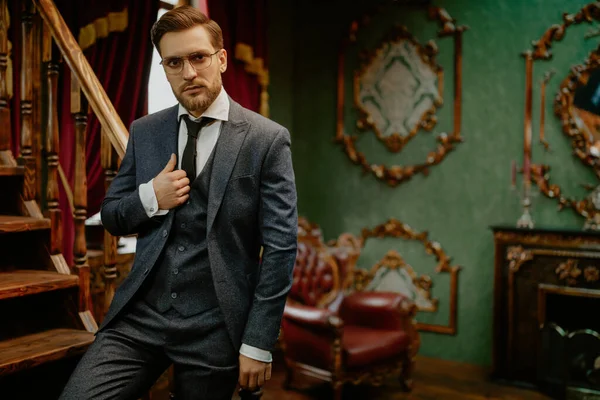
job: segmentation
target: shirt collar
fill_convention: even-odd
[[[224,121],[228,121],[230,104],[229,98],[224,88],[221,87],[220,93],[210,106],[207,109],[199,118],[194,118],[180,103],[178,109],[178,121],[180,121],[182,115],[189,115],[192,121],[196,121],[203,117],[209,117],[217,120]]]

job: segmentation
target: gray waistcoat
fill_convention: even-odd
[[[185,318],[218,306],[218,302],[215,291],[208,257],[207,240],[207,213],[209,186],[215,151],[214,149],[203,170],[191,184],[190,197],[188,203],[171,211],[175,213],[169,238],[162,253],[153,269],[153,273],[145,283],[146,287],[145,300],[159,312],[166,312],[171,306]]]

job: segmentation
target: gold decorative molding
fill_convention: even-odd
[[[577,279],[582,273],[581,269],[578,266],[578,261],[574,259],[568,259],[563,262],[556,268],[555,272],[559,280],[564,280],[568,285],[572,286],[577,284]]]
[[[417,232],[407,225],[393,218],[384,223],[371,229],[364,228],[362,231],[361,239],[363,247],[365,241],[369,238],[381,238],[388,237],[401,238],[407,240],[415,240],[421,242],[425,248],[427,254],[434,255],[438,263],[435,269],[436,273],[445,272],[451,272],[462,268],[450,265],[451,258],[445,252],[439,243],[428,239],[428,231],[421,232]]]
[[[586,82],[591,71],[600,67],[600,47],[591,52],[583,64],[572,67],[567,77],[562,81],[554,103],[554,112],[561,119],[563,133],[571,138],[574,155],[580,159],[585,165],[593,168],[596,175],[600,178],[600,163],[597,158],[592,156],[590,150],[593,144],[586,140],[584,132],[578,127],[574,114],[573,105],[575,90]],[[539,40],[533,42],[533,48],[524,52],[523,55],[527,61],[526,76],[526,95],[529,99],[532,93],[533,61],[546,61],[552,59],[552,46],[554,42],[563,40],[569,26],[600,21],[600,2],[595,1],[584,6],[577,12],[573,14],[563,13],[562,23],[553,25],[545,31]],[[590,197],[580,200],[572,199],[562,195],[562,190],[558,185],[550,183],[549,173],[550,167],[546,165],[536,164],[530,164],[531,178],[546,197],[556,199],[559,204],[559,209],[570,208],[586,219],[585,227],[600,228],[600,212],[594,205]],[[527,102],[525,112],[525,131],[531,130],[532,103]],[[541,142],[547,148],[548,144],[540,137]]]
[[[458,276],[461,266],[451,265],[451,258],[445,252],[439,243],[428,239],[428,232],[417,232],[407,225],[395,219],[390,219],[385,223],[370,229],[363,229],[359,240],[363,248],[368,238],[380,238],[391,237],[418,241],[424,246],[427,253],[434,256],[437,260],[436,273],[450,273],[449,312],[449,321],[447,325],[416,323],[419,330],[448,334],[456,334],[457,312]],[[363,285],[368,284],[369,279],[375,276],[376,271],[382,267],[401,268],[406,264],[400,255],[394,251],[387,253],[383,260],[379,262],[368,271],[361,272],[357,282]],[[438,299],[431,299],[430,291],[433,284],[432,278],[426,275],[418,276],[413,272],[413,281],[416,287],[423,291],[434,303],[437,311]]]
[[[436,149],[428,153],[424,162],[416,165],[394,165],[374,164],[368,161],[363,153],[358,150],[355,143],[357,139],[357,135],[348,135],[344,130],[345,107],[345,53],[349,45],[356,43],[356,39],[359,28],[370,23],[373,19],[371,15],[364,16],[360,21],[356,20],[351,23],[348,36],[340,48],[338,59],[337,125],[335,139],[343,148],[346,154],[354,164],[362,166],[363,170],[371,173],[377,178],[391,186],[395,186],[408,180],[418,173],[428,174],[431,167],[440,163],[450,151],[454,150],[456,144],[462,142],[461,133],[462,73],[462,33],[469,28],[465,26],[457,26],[455,20],[442,8],[430,6],[428,10],[429,18],[438,22],[441,28],[437,37],[454,37],[454,121],[452,134],[442,133],[437,136],[438,145]],[[399,151],[409,139],[400,139],[393,135],[383,141],[391,151]],[[431,129],[436,121],[433,116],[426,112],[422,118],[420,128]],[[436,53],[435,46],[431,41],[422,52],[423,56],[429,53],[432,57]],[[371,123],[364,114],[359,121],[359,128],[371,127]],[[407,28],[399,28],[392,36],[405,32]]]
[[[530,250],[526,250],[521,246],[510,246],[507,251],[507,259],[509,262],[509,268],[512,274],[518,272],[522,265],[528,261],[533,260],[533,254]]]
[[[597,267],[593,266],[589,266],[584,269],[584,277],[585,281],[589,283],[594,282],[600,280],[600,271]]]
[[[270,112],[269,107],[269,96],[268,92],[269,78],[269,73],[264,64],[264,60],[259,57],[255,57],[253,47],[245,43],[240,42],[235,45],[235,59],[242,61],[245,65],[245,71],[249,73],[257,76],[258,82],[261,88],[259,112],[263,116],[268,117]]]
[[[109,37],[107,36],[113,32],[122,32],[126,30],[128,26],[128,9],[126,6],[122,11],[116,12],[110,12],[105,16],[96,19],[80,29],[78,37],[78,42],[82,50],[85,50],[95,44],[97,39]]]
[[[414,270],[411,265],[407,263],[398,252],[394,250],[390,250],[385,254],[384,258],[377,263],[368,271],[360,269],[356,271],[354,283],[357,290],[365,290],[374,280],[377,276],[378,271],[384,269],[397,271],[402,270],[406,271],[418,293],[415,295],[419,295],[431,305],[427,306],[417,304],[419,311],[435,312],[438,308],[439,299],[431,297],[431,290],[433,283],[430,276],[424,275],[419,276]]]
[[[600,270],[595,266],[590,266],[586,267],[582,270],[579,266],[577,260],[570,258],[558,266],[555,271],[556,274],[559,280],[565,281],[568,286],[574,286],[578,284],[581,277],[587,283],[592,283],[600,280]]]

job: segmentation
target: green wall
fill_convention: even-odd
[[[463,39],[463,117],[462,131],[465,141],[426,177],[420,175],[394,189],[362,173],[335,143],[337,58],[341,40],[347,32],[349,22],[375,2],[305,1],[270,1],[269,20],[269,65],[271,80],[271,116],[291,129],[299,199],[299,212],[321,226],[328,241],[343,232],[359,233],[362,228],[376,226],[393,216],[419,231],[429,231],[431,240],[436,240],[462,269],[459,276],[458,327],[456,336],[423,333],[421,354],[480,364],[491,363],[493,291],[493,239],[489,226],[494,225],[514,225],[520,214],[518,197],[509,190],[511,159],[521,162],[524,113],[524,61],[520,54],[552,24],[559,23],[563,12],[575,12],[587,2],[582,0],[478,0],[438,1],[434,3],[446,9],[458,22],[470,26]],[[565,39],[554,46],[554,59],[550,62],[536,62],[534,73],[534,138],[539,126],[539,83],[544,72],[553,67],[558,72],[548,87],[546,136],[552,146],[552,153],[546,154],[534,139],[534,161],[552,165],[552,180],[561,185],[567,194],[584,197],[580,183],[595,183],[594,175],[571,155],[571,146],[552,111],[554,93],[572,65],[581,63],[589,51],[598,45],[598,38],[584,41],[583,36],[591,25],[570,28]],[[364,45],[372,46],[391,23],[403,23],[423,43],[434,37],[440,48],[439,62],[445,69],[444,105],[438,114],[439,121],[434,133],[452,130],[452,40],[435,38],[436,26],[425,19],[423,13],[396,6],[393,12],[386,13],[370,34],[361,39]],[[449,277],[433,273],[435,263],[417,242],[384,241],[369,243],[359,262],[363,268],[371,265],[390,247],[396,248],[418,272],[432,275],[434,280],[433,295],[441,300],[438,314],[419,313],[418,319],[427,322],[447,323]],[[357,146],[374,162],[416,163],[435,147],[434,135],[420,134],[401,154],[390,154],[369,134],[362,135]],[[580,228],[584,221],[569,210],[558,212],[555,201],[539,196],[534,199],[534,216],[537,227]],[[346,128],[352,131],[352,121],[348,118]]]

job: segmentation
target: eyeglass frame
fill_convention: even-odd
[[[185,63],[187,61],[193,69],[197,72],[207,69],[212,65],[212,57],[223,49],[217,49],[214,53],[210,54],[202,54],[202,52],[194,52],[189,54],[185,56],[178,56],[163,58],[159,63],[163,68],[167,74],[172,75],[177,75],[182,73],[184,69]],[[189,58],[196,55],[200,55],[210,58],[210,63],[205,67],[201,69],[197,69],[192,63]],[[174,59],[179,59],[183,61],[180,71],[172,73],[167,72],[167,68],[165,68],[164,61],[176,60]]]

